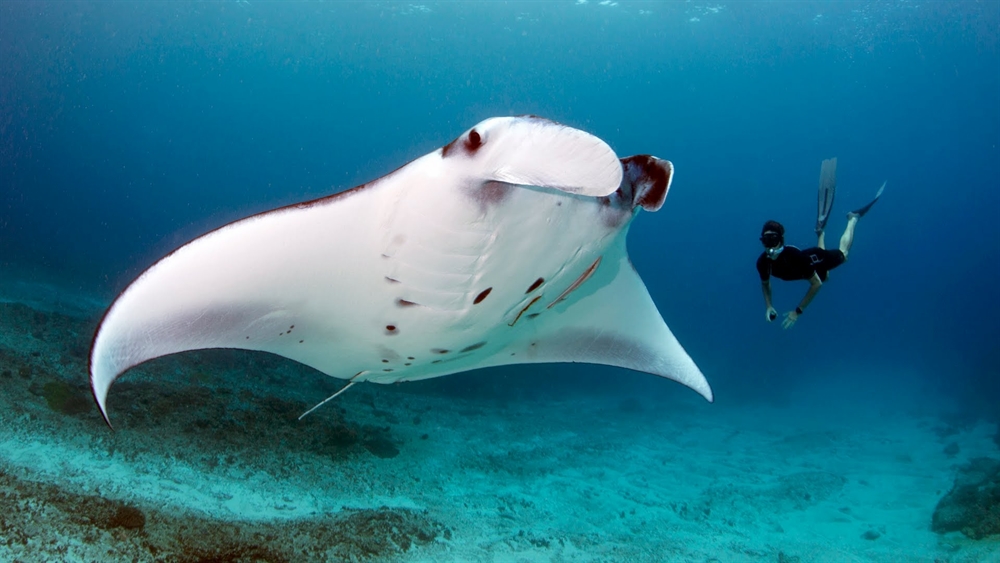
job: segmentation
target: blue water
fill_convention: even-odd
[[[0,265],[8,271],[43,272],[68,286],[110,299],[154,260],[201,233],[251,213],[339,191],[375,178],[450,141],[483,118],[533,113],[593,132],[622,154],[652,153],[676,164],[675,180],[663,210],[639,215],[629,235],[630,255],[664,317],[713,386],[718,406],[755,401],[781,403],[795,390],[817,385],[834,391],[826,400],[890,405],[902,395],[934,405],[948,399],[973,416],[1000,419],[1000,107],[1000,4],[994,2],[873,1],[869,2],[512,2],[508,3],[264,2],[0,2]],[[836,270],[793,330],[766,323],[756,270],[760,227],[769,218],[784,223],[789,243],[811,247],[820,161],[838,156],[838,194],[827,240],[839,239],[847,211],[865,204],[885,180],[886,194],[859,225],[849,263]],[[548,367],[542,388],[556,394],[629,386],[656,395],[688,392],[656,378],[576,365]],[[805,293],[806,283],[773,283],[778,311],[791,311]],[[475,387],[472,380],[435,385]]]

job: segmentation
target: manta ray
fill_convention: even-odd
[[[113,381],[129,369],[154,358],[191,350],[223,348],[263,351],[286,357],[353,384],[358,382],[391,383],[427,379],[490,366],[536,363],[577,362],[615,366],[666,377],[687,386],[712,401],[709,383],[666,325],[626,252],[626,234],[639,210],[659,211],[670,188],[674,170],[672,163],[646,154],[620,159],[607,143],[586,132],[536,116],[487,118],[446,145],[376,180],[332,195],[256,214],[216,229],[180,247],[148,268],[113,301],[96,330],[89,361],[90,383],[98,406],[108,425],[107,396]]]

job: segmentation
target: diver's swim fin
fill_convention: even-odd
[[[818,205],[817,218],[815,230],[816,234],[820,235],[824,230],[831,213],[834,201],[836,186],[836,174],[837,158],[822,160],[820,180],[818,195]]]
[[[848,214],[848,217],[855,215],[859,217],[864,216],[879,199],[883,192],[887,182],[884,182],[877,192],[877,193],[873,200],[863,207],[857,210],[853,211]]]

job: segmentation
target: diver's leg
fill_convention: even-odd
[[[840,240],[839,247],[840,251],[844,254],[845,260],[847,257],[854,240],[854,232],[860,216],[854,212],[848,213],[848,221],[847,226]]]
[[[884,182],[877,192],[873,200],[863,207],[847,214],[848,222],[846,229],[840,240],[839,248],[844,255],[846,260],[848,254],[853,243],[854,233],[858,220],[868,212],[881,196],[887,184]]]
[[[817,246],[822,249],[825,249],[825,232],[826,231],[822,230],[818,232],[818,242]]]

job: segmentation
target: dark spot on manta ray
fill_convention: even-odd
[[[408,355],[407,359],[413,361],[411,360],[415,360],[415,357],[409,356]]]
[[[481,348],[487,344],[486,340],[470,345],[462,349],[460,353],[470,352]]]
[[[478,294],[474,300],[473,304],[478,304],[482,302],[490,293],[493,287],[491,287],[484,290]]]
[[[382,363],[387,363],[390,361],[387,359],[381,359]]]
[[[396,284],[400,283],[400,281],[396,279],[386,276],[383,278],[390,283]]]
[[[403,364],[405,365],[403,366],[411,366],[412,364],[408,362]]]
[[[494,206],[500,203],[515,189],[513,185],[507,183],[496,181],[488,181],[483,183],[480,187],[472,192],[473,197],[480,205],[484,213],[488,210],[490,206]]]
[[[396,302],[397,306],[404,307],[418,306],[418,304],[414,302],[399,298]]]
[[[539,287],[544,283],[544,278],[540,277],[532,283],[526,291],[526,294],[531,292],[535,290]]]
[[[442,362],[442,360],[438,359],[439,360],[434,360],[430,363],[434,364],[438,364]]]
[[[300,340],[299,342],[300,344],[305,342],[303,341],[305,340]]]
[[[387,368],[383,369],[383,372],[391,372],[394,370],[391,368]]]
[[[387,334],[392,335],[398,334],[397,333],[397,328],[395,325],[389,324],[390,325],[386,325],[385,329]]]
[[[431,350],[432,353],[439,354],[448,354],[450,351],[447,349],[445,349],[436,348]]]
[[[533,319],[539,316],[541,314],[539,313],[532,313],[526,316],[529,319]]]

